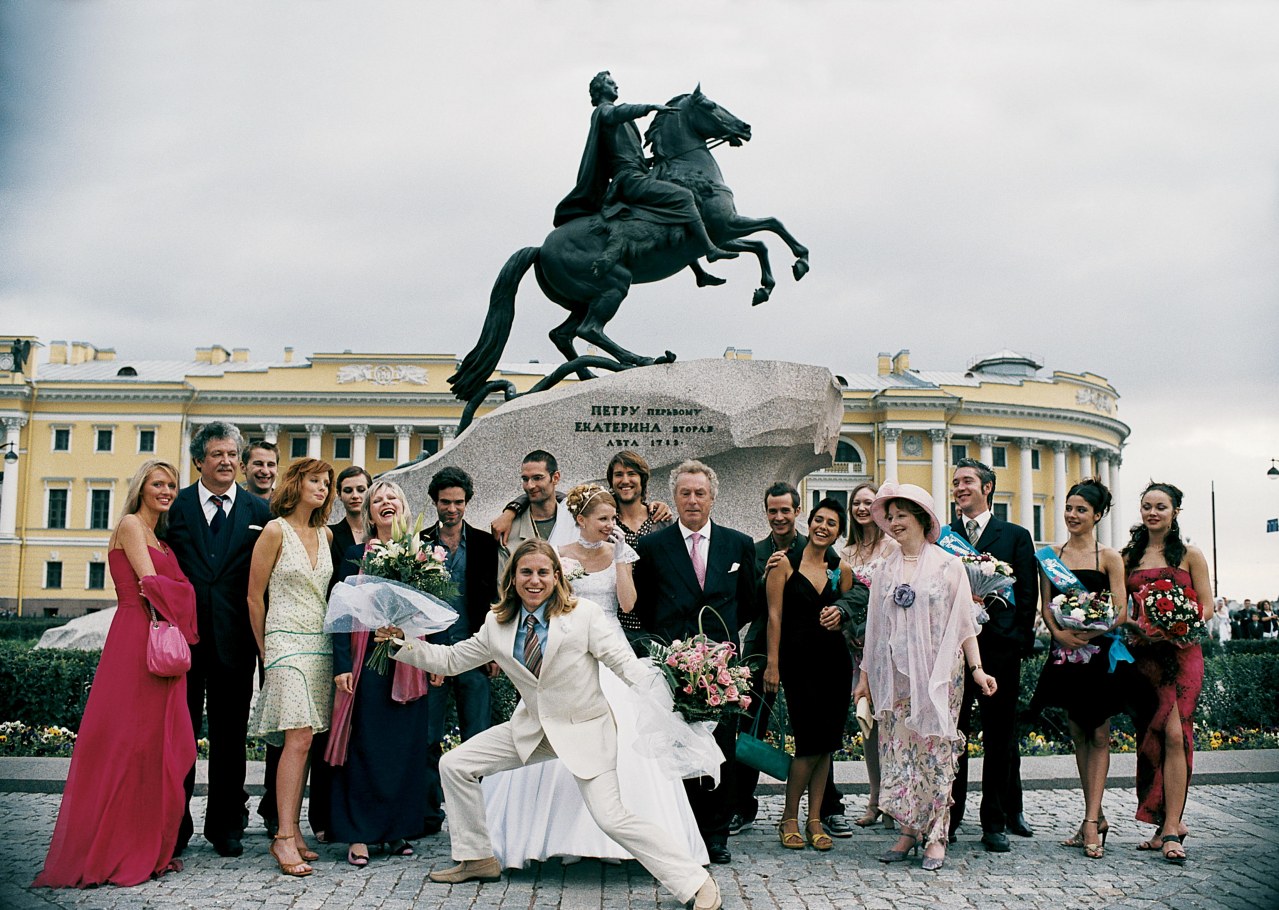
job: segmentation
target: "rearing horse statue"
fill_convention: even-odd
[[[692,266],[700,285],[724,283],[700,269],[697,248],[681,226],[652,223],[638,219],[606,219],[597,214],[572,220],[551,231],[541,247],[522,248],[508,259],[495,282],[480,339],[448,380],[457,398],[468,402],[463,427],[486,394],[504,386],[508,400],[515,395],[511,383],[488,381],[503,352],[513,324],[516,289],[531,266],[544,295],[570,312],[568,318],[548,334],[568,362],[534,387],[533,392],[550,386],[572,371],[583,379],[592,377],[588,367],[617,370],[675,360],[672,352],[653,359],[625,349],[603,332],[617,311],[633,283],[655,283]],[[761,266],[760,287],[754,291],[753,305],[767,300],[775,284],[763,241],[743,239],[758,231],[771,231],[783,239],[796,258],[792,273],[797,281],[808,272],[808,252],[776,218],[748,218],[737,214],[731,189],[727,185],[707,143],[740,145],[751,138],[750,126],[704,95],[699,85],[695,92],[674,97],[666,110],[657,114],[645,137],[653,152],[655,175],[692,191],[711,239],[725,251],[754,253]],[[614,357],[579,357],[573,341],[579,338]]]

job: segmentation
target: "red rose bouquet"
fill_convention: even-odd
[[[1195,644],[1205,636],[1207,629],[1195,591],[1169,579],[1160,578],[1148,583],[1136,592],[1134,599],[1137,608],[1136,626],[1143,636],[1152,641],[1167,641],[1183,648]]]

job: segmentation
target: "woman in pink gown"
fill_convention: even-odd
[[[50,848],[34,886],[83,887],[107,883],[130,887],[182,866],[173,855],[186,801],[183,784],[196,756],[184,675],[162,679],[148,671],[146,659],[149,624],[148,602],[160,617],[178,626],[189,643],[197,641],[194,592],[173,555],[155,536],[178,490],[177,472],[171,465],[153,460],[146,462],[131,481],[123,514],[110,543],[108,560],[119,603],[97,669],[80,727]]]

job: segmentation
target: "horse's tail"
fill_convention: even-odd
[[[457,370],[448,380],[456,397],[467,402],[482,388],[497,365],[507,343],[513,323],[516,291],[523,276],[539,255],[540,247],[526,247],[511,256],[502,268],[491,292],[489,307],[479,341],[463,360]]]

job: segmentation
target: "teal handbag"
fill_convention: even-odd
[[[779,698],[774,702],[775,708],[770,710],[766,701],[762,703],[749,732],[739,732],[736,742],[736,760],[760,772],[778,780],[785,780],[788,775],[791,757],[780,744],[784,743],[786,730],[784,702],[779,692]],[[768,722],[761,731],[760,727],[764,714],[768,713]],[[771,731],[773,735],[773,743],[761,737]]]

